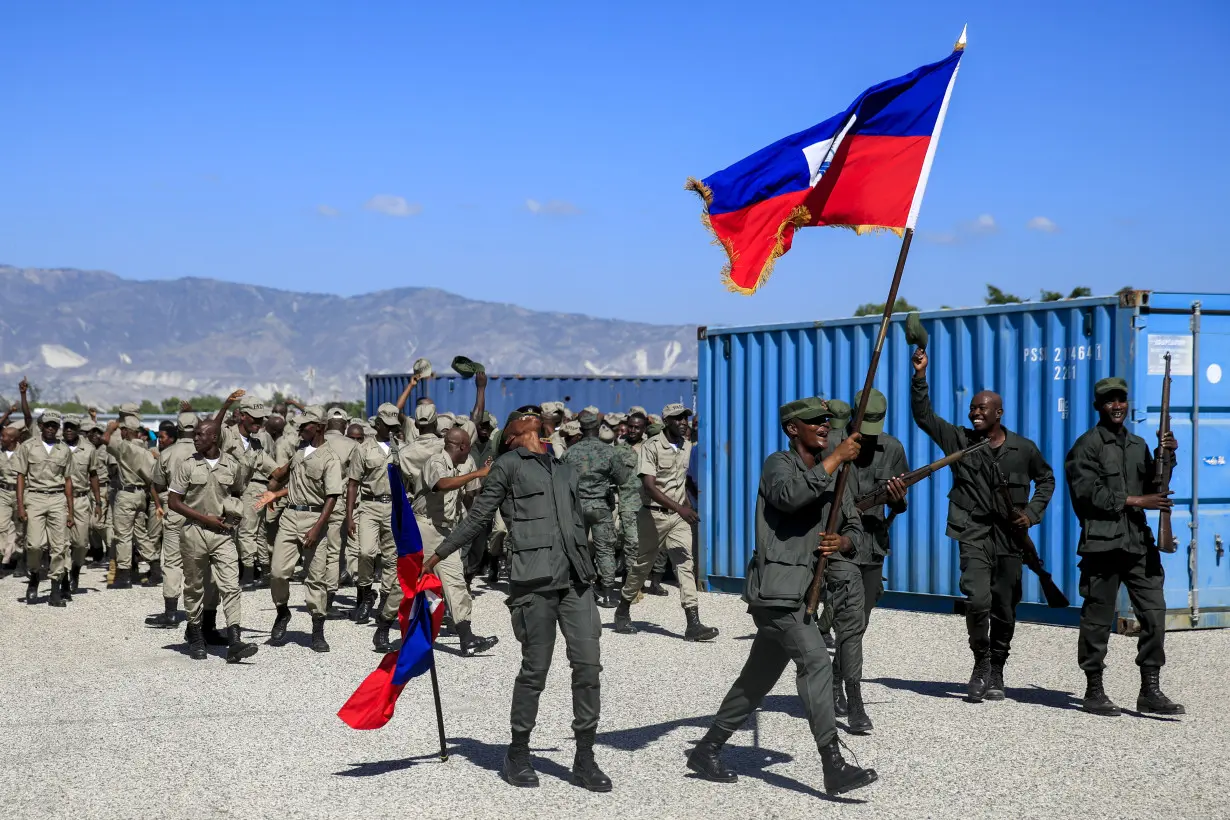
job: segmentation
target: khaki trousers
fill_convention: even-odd
[[[19,528],[23,527],[16,514],[16,495],[14,490],[0,489],[0,558],[7,562],[12,558],[17,546]]]
[[[68,531],[68,535],[72,566],[80,566],[84,565],[89,546],[89,535],[93,513],[93,503],[90,494],[74,494],[74,526]]]
[[[182,528],[179,546],[183,564],[183,584],[184,604],[189,623],[201,625],[203,610],[217,608],[217,603],[210,605],[207,587],[216,585],[217,597],[221,603],[227,626],[239,625],[241,621],[241,603],[238,568],[238,553],[232,536],[208,530],[193,522],[185,522]]]
[[[681,606],[686,609],[698,606],[697,592],[692,555],[692,529],[678,514],[657,512],[644,507],[637,512],[638,547],[635,560],[627,556],[628,571],[621,597],[630,602],[634,601],[648,577],[660,552],[665,550],[674,566],[680,589]]]
[[[184,577],[182,551],[182,533],[187,520],[177,513],[168,511],[162,529],[161,564],[163,576],[162,593],[164,598],[177,598],[184,589]]]
[[[401,592],[396,580],[396,564],[397,558],[396,547],[391,528],[391,502],[364,500],[359,503],[356,513],[357,547],[357,564],[353,575],[358,586],[372,586],[374,582],[374,574],[375,562],[378,555],[383,556],[386,578],[390,564],[393,568],[392,577],[394,586]],[[386,592],[390,591],[386,584]]]
[[[70,567],[69,544],[66,524],[67,501],[62,490],[52,493],[45,493],[26,490],[24,499],[27,516],[27,565],[31,573],[38,573],[41,567],[44,548],[50,551],[50,580],[57,581],[67,576]]]
[[[308,611],[312,615],[327,613],[327,562],[329,550],[327,536],[323,535],[314,546],[305,547],[305,537],[321,516],[318,512],[298,511],[287,508],[281,515],[277,537],[272,550],[270,570],[270,586],[273,603],[279,606],[289,605],[291,580],[301,551],[307,571],[305,579],[305,599]]]
[[[138,519],[142,520],[141,529],[144,530],[144,521],[146,510],[145,491],[127,491],[120,489],[116,495],[113,513],[113,527],[116,550],[117,569],[128,570],[133,569],[133,545],[136,534]]]
[[[435,573],[442,582],[445,600],[454,623],[471,620],[472,598],[466,585],[460,551],[451,554],[436,566]],[[452,528],[437,529],[430,519],[416,515],[416,519],[423,543],[423,555],[424,561],[433,556]]]
[[[336,593],[339,587],[340,579],[340,565],[343,549],[348,537],[344,530],[344,511],[340,513],[336,512],[330,517],[326,534],[327,550],[327,561],[326,576],[327,592]]]
[[[257,562],[263,566],[268,566],[270,562],[270,546],[267,536],[264,510],[255,510],[257,499],[267,490],[267,484],[250,480],[241,498],[243,516],[237,531],[238,552],[242,565],[250,566]]]

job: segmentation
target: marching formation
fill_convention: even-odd
[[[148,627],[183,628],[190,657],[205,660],[208,646],[225,647],[228,664],[254,657],[258,647],[243,640],[240,588],[268,588],[276,610],[267,644],[281,647],[292,627],[292,580],[301,580],[314,652],[329,652],[325,625],[343,615],[359,627],[374,623],[373,648],[386,654],[403,594],[398,577],[390,467],[400,475],[423,542],[423,573],[437,575],[463,658],[494,649],[498,639],[474,631],[470,584],[507,582],[508,605],[522,657],[513,692],[510,743],[501,775],[516,787],[538,785],[528,749],[558,632],[563,633],[572,670],[575,783],[599,792],[613,787],[593,756],[600,701],[600,608],[612,608],[615,633],[633,635],[632,608],[643,595],[660,595],[668,564],[677,579],[687,641],[715,641],[719,632],[701,622],[695,571],[695,417],[683,404],[669,404],[657,416],[640,407],[605,414],[591,406],[574,415],[560,401],[520,407],[501,425],[485,408],[486,374],[475,365],[476,403],[469,417],[443,413],[426,397],[406,406],[421,377],[412,377],[396,404],[382,404],[370,419],[350,418],[341,407],[270,405],[239,390],[211,417],[182,404],[178,417],[149,430],[132,404],[107,424],[50,410],[33,419],[23,381],[20,402],[0,418],[0,537],[4,572],[27,577],[25,603],[56,607],[70,604],[86,561],[109,565],[109,589],[161,586],[165,610],[146,619]],[[744,668],[686,763],[715,783],[737,779],[721,760],[722,746],[762,702],[790,662],[822,763],[825,790],[835,795],[873,783],[876,772],[846,763],[839,748],[837,716],[857,735],[874,730],[862,695],[863,637],[880,594],[893,520],[907,509],[908,488],[946,466],[954,472],[946,533],[958,543],[972,670],[966,693],[970,702],[1002,700],[1024,565],[1050,580],[1028,537],[1053,498],[1055,476],[1034,443],[1006,428],[1001,400],[989,390],[973,396],[967,428],[935,416],[928,394],[926,351],[913,355],[910,388],[913,421],[945,454],[937,463],[911,471],[901,442],[884,431],[888,402],[878,390],[852,399],[865,409],[856,430],[846,402],[805,396],[778,409],[787,447],[765,460],[757,495],[755,546],[743,594],[756,630]],[[1087,677],[1084,710],[1101,715],[1121,714],[1101,683],[1118,586],[1125,583],[1141,624],[1139,712],[1183,714],[1159,689],[1165,657],[1161,562],[1144,511],[1171,508],[1162,477],[1175,462],[1175,439],[1163,430],[1156,451],[1126,430],[1128,383],[1110,377],[1095,385],[1097,425],[1075,442],[1063,466],[1081,529],[1079,665]],[[808,611],[808,587],[823,555],[823,610],[817,618]],[[354,608],[337,612],[337,590],[354,584]],[[840,500],[836,476],[849,470]]]

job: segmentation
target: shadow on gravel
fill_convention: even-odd
[[[707,728],[712,722],[712,715],[705,715],[694,717],[677,719],[647,726],[606,732],[599,732],[596,736],[596,743],[629,752],[643,749],[678,728],[687,727]]]
[[[507,748],[506,744],[490,744],[466,737],[448,738],[448,751],[450,755],[465,758],[478,767],[499,774]],[[349,777],[372,777],[405,770],[417,765],[441,762],[437,752],[394,760],[349,764],[351,769],[335,772],[334,776]],[[531,754],[531,763],[540,776],[555,777],[570,783],[571,773],[569,769],[551,760]],[[558,752],[559,748],[537,748],[531,752]]]
[[[866,682],[879,684],[891,689],[904,690],[931,697],[965,699],[966,686],[961,683],[934,681],[918,681],[890,678],[874,678],[865,680]]]
[[[854,805],[864,804],[864,800],[829,795],[820,790],[780,773],[769,771],[769,767],[780,764],[792,762],[794,757],[786,753],[756,747],[727,745],[723,752],[723,759],[729,769],[741,777],[748,777],[760,780],[773,787],[791,791],[829,802]],[[820,772],[820,764],[817,756],[815,768],[818,776]],[[698,780],[699,776],[690,772],[687,777]]]
[[[1182,723],[1180,717],[1176,717],[1153,714],[1144,713],[1126,708],[1122,708],[1122,712],[1126,716],[1141,718],[1160,722],[1173,723]]]
[[[1004,691],[1008,700],[1033,705],[1037,705],[1060,709],[1081,709],[1082,700],[1076,697],[1070,692],[1046,689],[1035,685],[1025,688],[1009,687]]]
[[[636,628],[638,633],[656,635],[683,640],[683,633],[676,633],[657,625],[633,620],[632,625]],[[603,624],[603,629],[614,632],[614,622]]]

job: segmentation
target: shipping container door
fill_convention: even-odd
[[[1205,296],[1198,323],[1191,306],[1198,299],[1169,294],[1153,294],[1148,312],[1138,318],[1136,338],[1134,409],[1135,432],[1155,447],[1166,353],[1171,353],[1171,425],[1179,446],[1178,461],[1172,480],[1174,507],[1171,526],[1179,543],[1176,553],[1163,555],[1166,605],[1170,615],[1168,626],[1210,626],[1226,618],[1230,600],[1230,563],[1225,554],[1225,542],[1230,540],[1230,382],[1230,314]],[[1121,616],[1130,612],[1125,593],[1120,598]],[[1156,513],[1148,514],[1156,532]],[[1198,527],[1191,526],[1196,509]]]

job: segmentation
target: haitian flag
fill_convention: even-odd
[[[915,225],[966,39],[964,29],[951,55],[942,60],[865,90],[846,110],[810,128],[783,139],[700,181],[689,179],[685,187],[698,193],[706,203],[702,219],[729,256],[722,275],[729,290],[750,295],[768,279],[777,258],[789,250],[797,226],[840,226],[862,233],[874,230],[890,230],[900,235]]]
[[[403,486],[399,468],[389,464],[390,489],[394,499],[392,506],[392,533],[397,546],[397,574],[404,597],[399,609],[399,622],[403,639],[400,650],[386,654],[377,669],[366,678],[338,712],[339,717],[353,729],[376,729],[385,725],[393,715],[396,701],[409,680],[430,670],[434,662],[433,646],[440,629],[445,610],[440,579],[433,574],[420,579],[423,562],[421,536]]]

